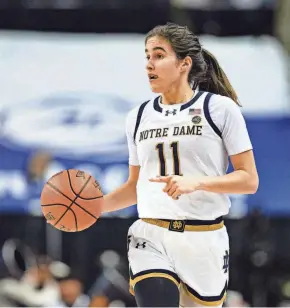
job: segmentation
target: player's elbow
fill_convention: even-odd
[[[255,175],[249,175],[248,181],[247,182],[248,194],[255,194],[257,192],[259,185],[259,179],[258,174],[253,174]]]

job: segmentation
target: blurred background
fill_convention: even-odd
[[[153,97],[145,73],[144,36],[154,26],[170,21],[186,25],[200,36],[203,46],[215,54],[238,93],[254,147],[260,179],[260,190],[254,195],[233,195],[231,211],[226,220],[231,242],[230,276],[229,291],[226,306],[239,307],[290,307],[290,64],[290,0],[0,0],[0,239],[0,306],[37,307],[130,307],[135,306],[134,298],[128,293],[127,229],[137,218],[136,208],[132,207],[103,217],[92,227],[80,233],[65,233],[52,228],[42,217],[39,198],[44,183],[53,173],[70,168],[84,170],[98,179],[105,193],[112,191],[127,179],[127,148],[125,132],[125,116],[131,108]]]

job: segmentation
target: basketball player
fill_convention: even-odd
[[[155,307],[202,306],[212,306],[221,307],[225,299],[229,274],[229,241],[222,217],[229,213],[230,202],[227,194],[254,194],[258,187],[258,178],[251,144],[243,116],[240,111],[237,96],[214,56],[202,47],[197,37],[185,27],[170,23],[162,26],[158,26],[149,32],[145,41],[145,51],[147,59],[147,72],[152,91],[161,95],[140,105],[129,113],[127,120],[127,136],[129,148],[129,177],[126,183],[115,191],[105,196],[105,211],[114,211],[137,203],[139,218],[129,229],[128,238],[128,254],[130,269],[130,288],[136,299],[138,306]],[[229,156],[235,171],[226,174],[228,166]]]

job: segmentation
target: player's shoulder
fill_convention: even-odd
[[[220,137],[224,129],[225,124],[229,119],[233,119],[235,121],[241,119],[241,111],[239,105],[232,99],[226,96],[211,93],[209,93],[213,95],[208,95],[208,91],[206,95],[209,99],[205,98],[204,112],[205,112],[208,121],[213,128],[217,133]]]
[[[210,98],[209,105],[209,109],[210,113],[219,113],[236,112],[240,112],[240,107],[234,100],[229,97],[218,94],[216,94],[210,93],[212,94]]]
[[[238,106],[234,100],[227,96],[222,95],[218,94],[210,93],[211,92],[206,92],[206,94],[212,94],[210,98],[210,103],[211,105],[224,106],[234,105]]]

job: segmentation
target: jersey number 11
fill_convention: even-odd
[[[156,146],[156,150],[158,151],[158,155],[160,168],[160,176],[164,176],[168,175],[167,173],[166,158],[165,160],[164,149],[164,143],[158,143]],[[170,145],[170,147],[172,151],[173,161],[173,165],[174,175],[182,175],[180,172],[179,152],[178,146],[178,142],[172,142]]]

